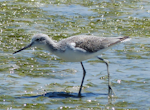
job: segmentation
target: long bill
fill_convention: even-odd
[[[30,47],[34,44],[33,43],[32,41],[30,44],[17,51],[16,51],[12,54],[16,54],[17,53]]]

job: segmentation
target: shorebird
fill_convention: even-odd
[[[54,42],[48,35],[39,33],[33,36],[33,37],[30,44],[29,44],[23,48],[13,53],[14,54],[19,52],[30,47],[40,47],[44,49],[47,49],[50,53],[54,54],[62,59],[66,61],[73,62],[80,62],[83,70],[83,75],[80,87],[78,94],[78,96],[81,96],[81,92],[84,80],[86,73],[86,71],[83,65],[82,61],[95,57],[96,57],[101,60],[105,63],[107,67],[108,81],[108,94],[109,96],[113,94],[115,94],[111,86],[110,78],[109,67],[108,61],[99,57],[98,55],[99,55],[103,52],[119,43],[130,40],[131,39],[127,36],[121,37],[99,37],[91,35],[80,35],[72,36],[68,38],[62,40],[58,42]]]

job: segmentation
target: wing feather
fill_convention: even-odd
[[[101,37],[86,35],[80,35],[76,36],[73,36],[63,40],[59,42],[59,46],[64,47],[60,49],[64,49],[65,51],[66,47],[65,48],[66,44],[68,44],[75,43],[74,47],[76,48],[80,48],[83,49],[88,52],[96,52],[102,49],[104,49],[108,47],[112,46],[130,37],[127,36],[123,37]]]

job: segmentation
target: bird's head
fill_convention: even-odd
[[[31,43],[19,50],[13,53],[14,54],[26,49],[32,47],[45,47],[47,43],[47,42],[49,39],[48,35],[44,34],[37,34],[33,36],[31,42]]]

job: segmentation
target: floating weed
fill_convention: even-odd
[[[114,106],[119,107],[124,107],[124,108],[134,104],[135,103],[123,102],[119,102],[114,104],[116,105]]]
[[[0,95],[0,101],[3,102],[12,102],[14,99],[14,97],[7,95]]]
[[[49,88],[59,87],[63,87],[62,88],[66,86],[67,85],[56,83],[52,83],[46,86]]]
[[[51,60],[52,56],[50,56],[50,53],[39,52],[35,52],[33,53],[35,58],[39,58],[45,60]]]
[[[36,82],[30,81],[28,82],[31,83],[32,86],[36,86],[40,84],[40,82]]]
[[[21,78],[19,77],[17,77],[13,75],[7,75],[8,78],[19,79]]]
[[[23,89],[28,93],[31,92],[35,90],[35,88],[32,88],[35,86],[31,87],[33,86],[27,87],[25,84]]]
[[[136,78],[138,76],[136,75],[131,75],[127,78]]]
[[[131,85],[145,84],[143,83],[145,82],[141,81],[136,80],[138,81],[130,80],[122,80],[121,79],[122,83],[126,84],[124,83]]]
[[[35,102],[39,101],[43,102],[45,99],[45,97],[41,96],[39,98],[38,96],[35,100]],[[46,103],[50,105],[52,104],[50,103]]]
[[[87,85],[86,83],[86,86],[93,87],[97,87],[97,85],[91,82],[90,81]]]
[[[31,36],[36,33],[43,33],[47,34],[54,39],[58,41],[73,35],[84,34],[102,36],[108,37],[113,36],[122,36],[126,35],[132,37],[131,43],[127,44],[119,50],[114,49],[117,57],[110,58],[112,59],[119,60],[119,58],[128,60],[133,62],[136,60],[140,65],[140,66],[134,65],[127,62],[128,67],[123,67],[125,71],[130,70],[138,72],[139,68],[145,63],[147,71],[141,70],[139,72],[144,73],[149,71],[148,67],[149,65],[148,60],[144,63],[145,59],[149,59],[149,53],[150,49],[149,40],[150,33],[149,28],[150,24],[149,13],[149,0],[141,1],[137,0],[131,1],[128,0],[124,1],[119,1],[109,0],[105,1],[77,0],[62,0],[64,1],[56,0],[44,0],[39,1],[33,0],[12,0],[14,1],[6,0],[2,0],[0,3],[1,4],[0,13],[1,18],[0,21],[0,55],[1,59],[0,64],[1,80],[1,91],[0,102],[1,100],[0,108],[3,109],[64,109],[134,109],[133,108],[138,109],[149,108],[148,100],[149,92],[149,76],[147,75],[145,79],[137,79],[142,76],[139,74],[136,76],[123,72],[131,80],[122,80],[121,84],[126,87],[126,86],[132,90],[130,92],[128,88],[121,89],[118,94],[118,100],[113,101],[114,105],[107,105],[108,101],[106,97],[100,96],[77,98],[54,99],[45,97],[16,99],[11,96],[14,94],[20,94],[24,96],[31,96],[36,94],[31,93],[38,85],[42,84],[42,79],[37,83],[30,80],[24,85],[17,85],[25,79],[23,78],[30,77],[34,79],[43,77],[43,80],[52,78],[61,79],[60,73],[63,72],[66,76],[76,72],[76,71],[69,69],[62,69],[62,72],[58,69],[60,64],[63,65],[64,61],[42,50],[36,48],[35,51],[28,50],[16,55],[12,55],[13,52],[23,47],[31,41]],[[60,84],[60,83],[53,85],[53,83],[46,87],[52,90],[57,91],[64,89],[68,92],[75,86],[67,86],[71,83]],[[143,91],[140,95],[135,97],[130,94],[137,92],[138,90]],[[87,62],[93,64],[102,62],[99,60],[90,60]],[[107,75],[99,77],[104,80],[103,84],[107,84]],[[18,87],[20,91],[27,89],[30,93],[23,93],[18,91]],[[110,53],[108,54],[103,54],[105,59],[110,59],[106,56],[114,55]],[[122,97],[120,94],[125,92],[127,97]],[[96,87],[95,83],[88,83],[91,86]],[[53,63],[56,59],[60,63]],[[70,80],[73,84],[77,80]],[[112,83],[116,88],[116,83]],[[115,89],[120,90],[120,86]],[[144,98],[143,94],[148,96]],[[140,99],[136,102],[137,97]],[[9,73],[13,70],[13,74]],[[85,89],[88,85],[84,85]],[[90,99],[92,98],[97,100],[97,101]],[[118,69],[116,72],[120,72]],[[90,82],[91,78],[88,78]],[[4,94],[10,94],[5,96]],[[105,87],[101,89],[107,88]]]
[[[34,103],[36,104],[32,103],[34,104],[30,103],[32,104],[28,103],[24,103],[26,104],[23,104],[23,109],[44,109],[42,110],[47,109],[48,109],[47,104],[44,104],[44,105],[40,103]]]
[[[64,69],[66,70],[62,70],[61,73],[63,72],[67,73],[66,72],[71,74],[75,74],[76,72],[76,70],[72,69]]]

